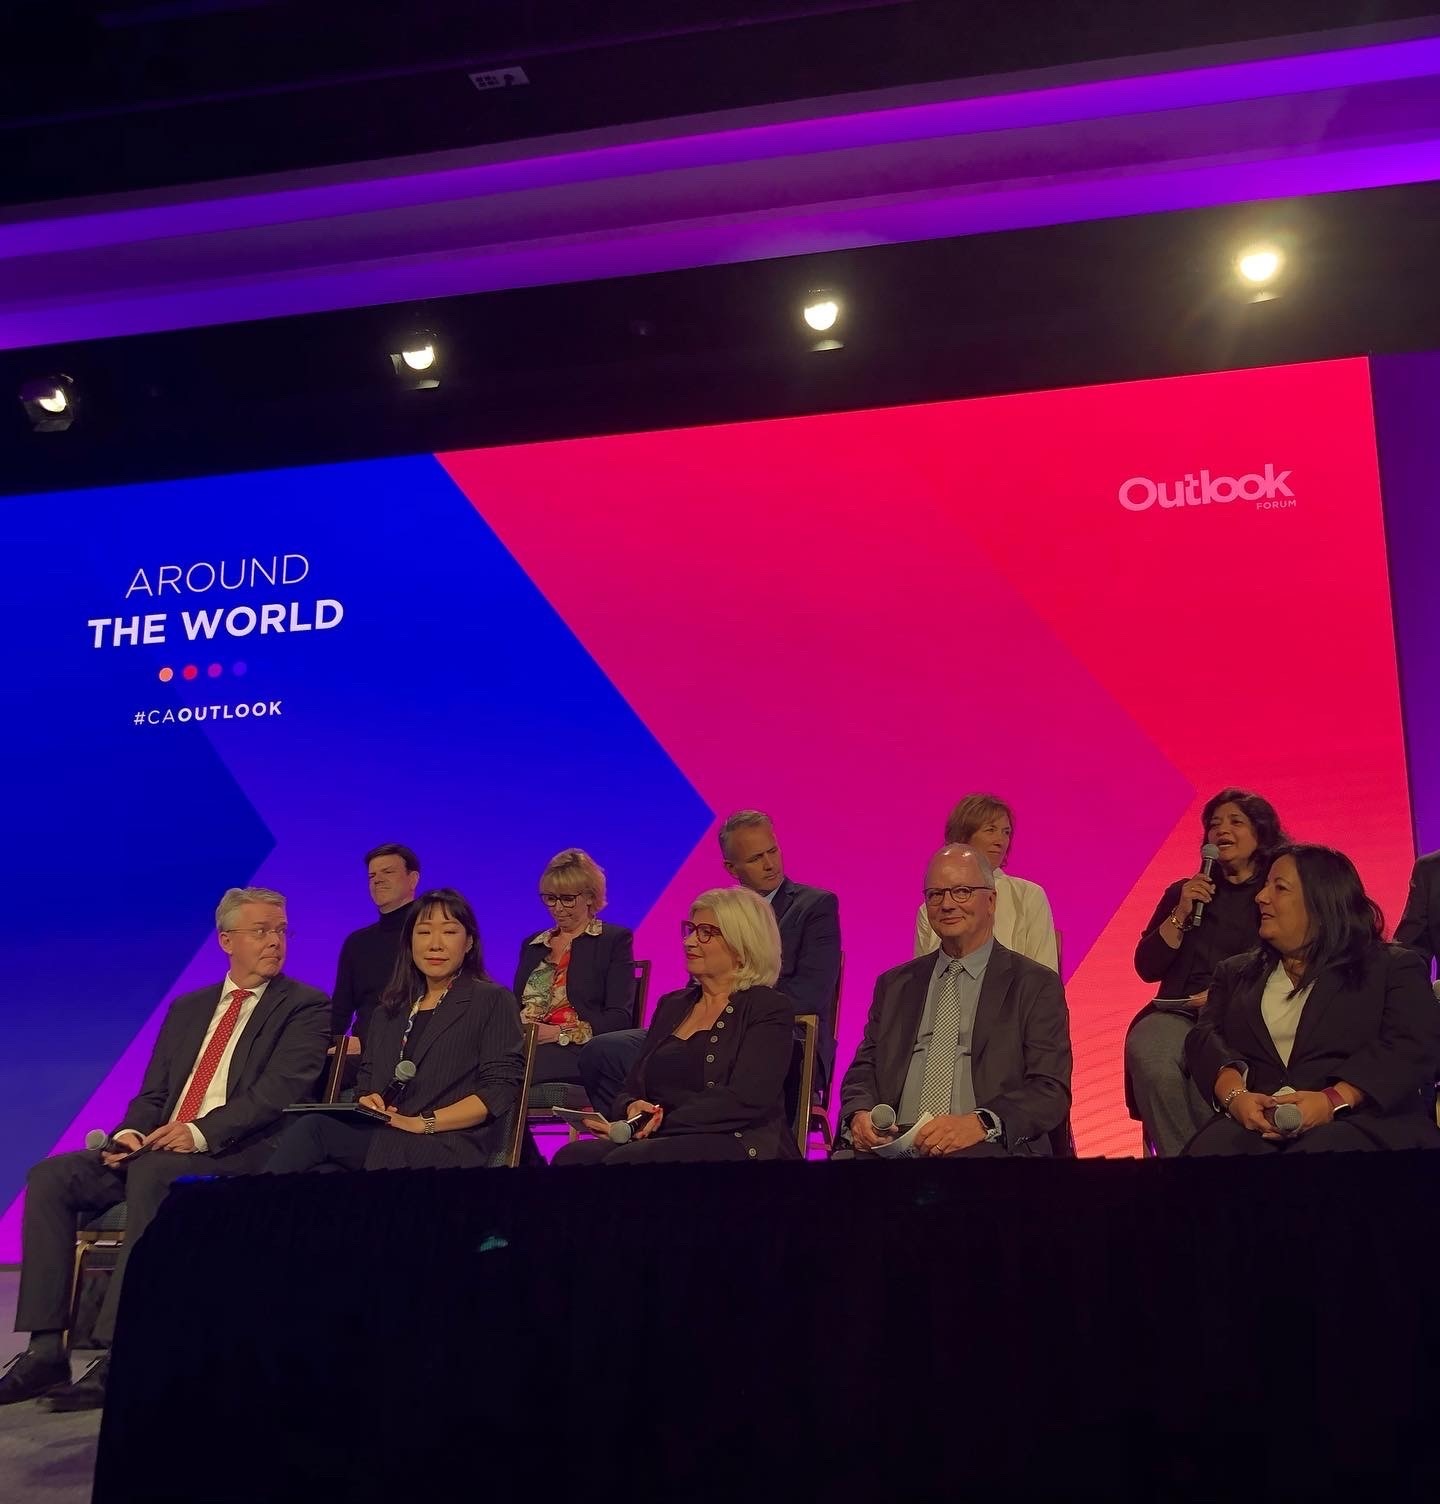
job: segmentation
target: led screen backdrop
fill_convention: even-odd
[[[220,976],[210,916],[224,886],[257,881],[291,895],[291,972],[328,988],[341,936],[369,918],[360,856],[372,843],[402,839],[422,853],[425,882],[459,885],[477,904],[492,970],[508,981],[520,939],[543,922],[534,886],[545,857],[570,843],[587,847],[610,872],[610,919],[638,926],[637,952],[656,961],[655,994],[682,977],[675,927],[693,893],[723,878],[713,831],[729,809],[755,805],[774,813],[791,876],[839,890],[847,965],[840,1059],[853,1052],[877,972],[908,957],[923,868],[960,793],[998,791],[1018,813],[1011,870],[1046,886],[1061,930],[1077,1051],[1075,1125],[1082,1153],[1134,1153],[1139,1135],[1123,1114],[1119,1064],[1124,1025],[1148,995],[1129,965],[1136,935],[1165,883],[1196,868],[1199,806],[1227,782],[1267,792],[1296,834],[1346,846],[1387,908],[1399,904],[1413,850],[1367,365],[1350,362],[225,477],[1,502],[10,770],[17,886],[4,917],[11,1044],[0,1072],[11,1130],[0,1148],[0,1205],[11,1202],[34,1158],[119,1119],[169,996]],[[17,1218],[10,1208],[0,1258],[15,1257]]]

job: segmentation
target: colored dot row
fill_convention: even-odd
[[[190,664],[178,669],[167,666],[158,670],[158,679],[163,683],[170,682],[178,676],[187,681],[192,681],[200,677],[202,670],[198,665]],[[206,677],[213,679],[221,677],[225,671],[224,666],[218,663],[211,663],[203,671]],[[247,671],[247,666],[243,661],[233,664],[230,671],[235,677],[243,677]]]

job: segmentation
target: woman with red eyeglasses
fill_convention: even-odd
[[[743,887],[710,890],[698,896],[681,928],[691,985],[660,998],[640,1055],[613,1107],[615,1122],[634,1121],[633,1137],[623,1145],[611,1142],[603,1119],[589,1119],[587,1125],[602,1137],[569,1145],[557,1155],[554,1164],[636,1164],[800,1158],[786,1111],[784,1086],[793,1055],[794,1008],[774,987],[780,964],[780,938],[772,910],[763,898]]]

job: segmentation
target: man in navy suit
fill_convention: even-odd
[[[1407,904],[1394,936],[1395,943],[1406,946],[1420,954],[1431,967],[1440,956],[1440,851],[1418,858],[1413,868]]]
[[[328,1045],[328,1000],[323,992],[283,976],[288,930],[285,899],[269,889],[228,889],[216,912],[217,941],[229,960],[224,982],[178,997],[169,1008],[137,1095],[103,1148],[55,1155],[34,1167],[29,1174],[23,1225],[23,1255],[15,1329],[32,1333],[29,1348],[10,1364],[0,1383],[0,1405],[41,1397],[41,1408],[64,1411],[94,1409],[104,1403],[108,1353],[71,1384],[66,1340],[77,1217],[96,1215],[124,1201],[126,1208],[125,1240],[95,1327],[96,1339],[109,1346],[126,1263],[174,1180],[182,1176],[255,1172],[268,1160],[284,1107],[311,1095]]]
[[[743,810],[731,815],[720,827],[719,842],[724,866],[737,883],[752,890],[771,904],[781,936],[782,962],[776,989],[789,999],[797,1015],[813,1013],[819,1016],[819,1068],[825,1081],[832,1075],[835,1049],[832,1025],[842,957],[837,895],[827,890],[798,883],[784,876],[783,857],[769,816],[757,810]],[[645,1030],[623,1030],[595,1037],[579,1055],[580,1075],[597,1110],[607,1113],[642,1047]]]

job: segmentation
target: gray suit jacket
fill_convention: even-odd
[[[1067,1008],[1062,981],[1055,972],[995,942],[981,987],[972,1038],[973,1081],[977,1105],[995,1112],[1005,1124],[1007,1145],[1012,1153],[1049,1154],[1048,1134],[1062,1123],[1069,1112],[1072,1063]],[[862,1042],[841,1086],[841,1121],[882,1101],[893,1106],[899,1102],[917,1038],[936,957],[932,953],[884,972],[877,980]]]

